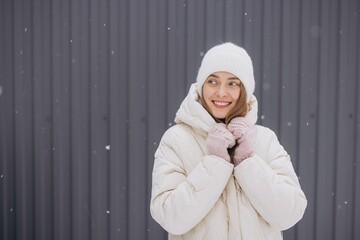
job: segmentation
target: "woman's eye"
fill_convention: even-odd
[[[212,79],[208,79],[207,82],[212,85],[215,85],[217,83],[216,80]]]
[[[232,86],[239,86],[239,83],[235,82],[230,82],[229,85]]]

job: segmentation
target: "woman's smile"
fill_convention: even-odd
[[[218,108],[223,108],[221,109],[226,108],[232,103],[230,102],[218,101],[214,101],[213,99],[212,103],[213,101],[214,106]]]

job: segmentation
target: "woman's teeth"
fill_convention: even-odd
[[[222,102],[214,101],[214,104],[217,105],[221,106],[225,106],[231,104],[228,102]]]

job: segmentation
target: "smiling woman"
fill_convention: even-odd
[[[256,124],[257,118],[257,101],[254,94],[255,83],[251,59],[244,49],[231,43],[224,43],[210,49],[205,55],[200,66],[196,82],[191,87],[187,96],[182,103],[175,117],[176,125],[168,129],[164,134],[156,152],[153,171],[152,194],[150,208],[152,216],[169,234],[169,239],[228,239],[277,240],[282,239],[282,231],[291,227],[302,218],[307,204],[306,198],[301,188],[289,156],[280,143],[272,130]]]

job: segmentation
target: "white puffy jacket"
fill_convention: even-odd
[[[175,119],[176,125],[168,129],[163,136],[155,155],[152,180],[152,193],[150,207],[151,215],[169,234],[169,239],[200,240],[220,240],[224,239],[249,240],[282,239],[281,231],[290,228],[302,218],[307,204],[307,200],[301,188],[288,154],[280,144],[274,132],[267,128],[256,125],[257,135],[255,145],[255,155],[245,160],[235,168],[232,164],[221,158],[213,155],[209,155],[205,143],[208,132],[214,120],[198,101],[198,95],[195,84],[192,84],[188,95],[182,103]],[[254,103],[247,117],[256,123],[257,107],[256,97],[252,96]]]

